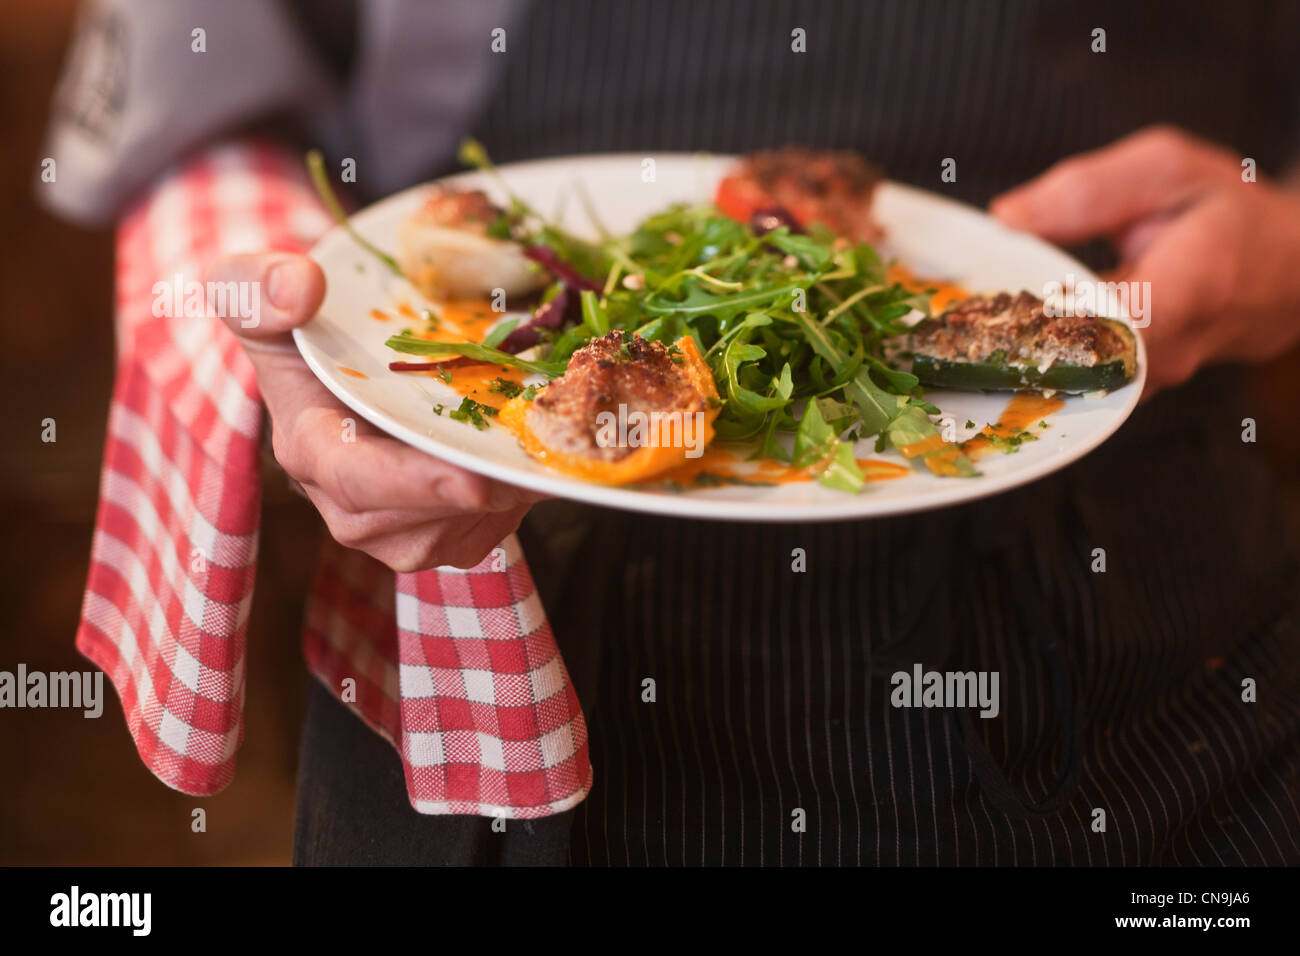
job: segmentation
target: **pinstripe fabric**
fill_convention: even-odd
[[[1232,373],[1212,373],[1145,406],[1101,449],[1056,476],[985,502],[933,514],[862,523],[762,527],[667,521],[549,501],[535,508],[519,535],[588,723],[594,788],[577,808],[525,832],[526,858],[558,862],[570,820],[569,858],[576,864],[655,865],[1217,864],[1300,863],[1300,636],[1295,539],[1282,531],[1280,498],[1253,447],[1238,440],[1243,407]],[[1070,153],[1093,148],[1148,122],[1167,121],[1233,144],[1271,170],[1297,151],[1300,9],[1281,3],[1231,9],[1198,0],[1180,5],[1176,21],[1159,8],[1103,3],[725,0],[645,3],[550,0],[510,26],[509,50],[473,129],[499,161],[594,150],[741,150],[786,142],[855,148],[882,162],[894,177],[979,203]],[[306,860],[488,860],[477,826],[409,819],[402,789],[366,772],[364,789],[348,783],[348,768],[390,759],[377,737],[344,754],[326,718],[308,719],[299,819]],[[1002,706],[998,718],[965,720],[952,711],[891,708],[887,673],[907,660],[935,669],[998,671]],[[1056,810],[1031,812],[1054,791],[1072,741],[1079,759]],[[957,183],[939,181],[942,158],[958,160]],[[1093,28],[1107,30],[1107,53],[1090,52]],[[806,30],[807,54],[789,51],[794,28]],[[1106,573],[1091,570],[1093,548],[1106,549]],[[1257,703],[1242,701],[1243,679],[1257,682]],[[793,549],[807,553],[807,571],[791,570]],[[1070,694],[1051,685],[1057,659]],[[430,157],[429,174],[448,170],[446,158]]]
[[[588,717],[597,784],[574,818],[573,862],[616,865],[781,864],[999,864],[1276,863],[1300,861],[1300,640],[1294,556],[1282,553],[1267,474],[1243,458],[1232,424],[1243,411],[1208,394],[1232,385],[1221,373],[1202,392],[1171,395],[1144,410],[1108,446],[1058,476],[985,503],[926,516],[834,525],[760,527],[666,521],[553,503],[540,507],[525,528],[524,549],[550,571],[538,584]],[[1083,752],[1079,786],[1063,811],[1037,819],[1018,819],[992,804],[972,774],[953,712],[894,709],[872,664],[883,648],[904,661],[926,635],[904,635],[904,624],[922,604],[941,600],[954,607],[952,653],[945,659],[916,658],[928,668],[994,670],[1001,674],[1002,713],[974,723],[1014,787],[1035,799],[1050,791],[1061,747],[1044,669],[1031,649],[1040,617],[1064,649],[1075,690]],[[558,555],[549,544],[556,526],[579,538]],[[1241,702],[1241,678],[1258,681],[1259,702]],[[1107,549],[1107,572],[1090,571],[1093,547]],[[938,546],[953,550],[951,566],[936,573]],[[795,547],[807,553],[807,572],[790,570]],[[1106,833],[1091,830],[1094,808],[1107,811]],[[805,810],[807,832],[791,831],[791,813]],[[655,681],[655,701],[643,700],[644,679]]]
[[[1178,18],[1113,0],[1078,5],[1002,0],[975,4],[949,0],[799,3],[788,0],[551,1],[534,4],[499,64],[500,77],[474,130],[499,162],[593,150],[706,150],[734,152],[787,141],[856,148],[884,163],[893,177],[976,201],[1032,175],[1058,157],[1101,145],[1146,122],[1167,121],[1245,149],[1265,168],[1276,168],[1296,149],[1300,111],[1300,10],[1289,4],[1256,4],[1227,14],[1220,4],[1199,0],[1181,5]],[[951,156],[958,161],[957,183],[940,182],[940,161]],[[1091,30],[1107,29],[1107,53],[1091,53]],[[791,30],[806,32],[807,53],[791,53]]]
[[[523,539],[556,633],[587,712],[596,785],[573,819],[572,862],[598,864],[1087,864],[1300,862],[1300,646],[1295,563],[1278,530],[1278,497],[1233,425],[1243,417],[1230,378],[1220,375],[1148,405],[1101,451],[1056,477],[985,503],[926,516],[830,526],[751,527],[651,519],[554,503],[537,508]],[[476,129],[498,160],[592,150],[739,150],[789,141],[854,147],[884,162],[893,176],[980,202],[1068,153],[1094,147],[1145,122],[1168,120],[1246,148],[1265,167],[1280,165],[1296,137],[1295,12],[1261,5],[1226,17],[1208,3],[1186,6],[1178,24],[1115,5],[1061,8],[1027,3],[707,3],[615,4],[562,0],[535,10]],[[1078,785],[1062,811],[1026,819],[998,808],[978,782],[954,713],[891,708],[888,683],[872,670],[886,646],[894,658],[945,643],[906,625],[929,602],[952,608],[948,658],[920,660],[928,668],[998,670],[1003,712],[970,725],[1026,802],[1052,791],[1063,744],[1048,679],[1034,642],[1054,638],[1069,670],[1081,753]],[[1090,53],[1092,27],[1107,28],[1109,53]],[[958,183],[939,182],[939,162],[957,158]],[[806,29],[808,54],[790,53],[790,30]],[[1258,703],[1241,702],[1242,678],[1259,682]],[[1089,570],[1094,547],[1107,549],[1107,573]],[[807,551],[807,572],[791,571],[792,549]],[[1092,830],[1095,808],[1106,811],[1106,832]],[[806,832],[791,830],[797,810],[806,813]],[[655,702],[643,701],[644,680],[654,680]]]

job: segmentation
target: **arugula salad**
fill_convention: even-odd
[[[574,358],[601,352],[600,368],[622,361],[663,358],[683,366],[683,345],[712,379],[696,389],[708,408],[713,441],[744,449],[748,456],[808,470],[825,486],[848,492],[861,491],[866,480],[853,443],[873,437],[876,450],[895,449],[939,476],[966,477],[979,474],[961,445],[944,439],[932,418],[941,411],[928,401],[919,378],[896,361],[918,322],[931,327],[930,293],[893,281],[872,243],[794,212],[802,196],[789,197],[788,178],[756,163],[757,175],[739,182],[739,188],[755,187],[762,195],[745,206],[719,193],[718,204],[673,205],[649,217],[628,233],[615,236],[602,227],[590,197],[583,197],[599,239],[587,240],[561,228],[511,193],[478,143],[467,140],[460,151],[463,162],[493,176],[510,199],[497,207],[480,191],[437,190],[402,241],[403,249],[395,258],[356,237],[392,271],[409,279],[434,303],[442,296],[506,294],[527,313],[494,324],[478,341],[458,341],[408,328],[386,340],[390,349],[423,361],[392,363],[396,370],[445,369],[473,363],[515,370],[531,384],[511,386],[512,402],[541,405],[546,395],[593,367]],[[809,182],[806,170],[822,159],[798,158],[794,189],[851,209],[854,198],[827,194],[846,181],[870,202],[870,180],[840,158],[831,165],[832,184]],[[329,188],[318,153],[308,162],[321,195],[346,229],[347,220]],[[479,409],[461,407],[460,419],[483,425]],[[437,307],[428,310],[430,328],[437,324]],[[786,201],[764,205],[761,198],[774,195]],[[873,224],[857,235],[875,235]]]

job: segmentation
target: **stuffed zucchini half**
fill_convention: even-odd
[[[1043,301],[1027,292],[972,297],[956,304],[941,316],[923,321],[913,328],[908,340],[913,357],[912,371],[923,385],[969,391],[1015,390],[1028,388],[1074,393],[1116,389],[1130,380],[1136,372],[1136,337],[1130,328],[1120,321],[1092,316],[1046,316]]]

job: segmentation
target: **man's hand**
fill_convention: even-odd
[[[1148,350],[1147,393],[1185,381],[1201,366],[1216,361],[1263,361],[1275,357],[1300,340],[1300,193],[1266,181],[1242,182],[1242,158],[1173,128],[1157,127],[1142,130],[1097,151],[1064,160],[1030,182],[995,199],[990,212],[1008,224],[1065,244],[1103,237],[1113,241],[1122,263],[1108,281],[1150,282],[1150,326],[1143,331]]]
[[[242,328],[239,317],[223,317],[255,367],[260,390],[272,424],[272,445],[276,459],[290,476],[298,481],[322,516],[332,536],[345,546],[366,552],[396,571],[407,572],[443,565],[472,568],[517,527],[531,504],[542,496],[490,480],[441,461],[376,431],[333,397],[302,361],[288,333],[314,316],[325,292],[325,278],[317,264],[306,257],[279,253],[227,257],[214,264],[207,277],[212,282],[260,282],[262,304],[257,328]],[[355,441],[343,441],[346,418],[355,420]]]

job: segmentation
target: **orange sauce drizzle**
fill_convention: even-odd
[[[962,451],[972,460],[987,455],[994,447],[989,437],[1009,438],[1028,429],[1035,423],[1064,407],[1064,399],[1055,395],[1047,397],[1037,392],[1026,391],[1016,393],[1009,402],[996,423],[985,426],[981,433],[961,444]]]
[[[939,451],[947,444],[938,432],[918,442],[899,446],[898,450],[904,457],[910,458],[927,455]]]
[[[492,310],[486,301],[457,301],[443,304],[435,313],[437,320],[433,328],[418,330],[416,335],[429,341],[442,342],[481,342],[492,325],[501,318],[501,314]],[[407,309],[411,307],[403,303]]]
[[[378,321],[388,321],[391,317],[384,311],[376,308],[369,311],[369,317]]]
[[[338,368],[340,372],[353,377],[361,379],[368,379],[368,376],[364,373],[351,368],[339,365]]]
[[[931,299],[931,310],[936,314],[940,313],[951,304],[969,297],[970,293],[963,287],[957,284],[919,277],[905,266],[896,263],[888,266],[886,270],[886,281],[900,283],[907,291],[918,292],[930,289],[935,290]]]
[[[499,391],[490,390],[497,379],[503,379],[521,386],[526,373],[513,367],[488,364],[477,364],[458,367],[448,370],[452,376],[451,386],[459,395],[472,398],[476,402],[499,410],[510,397]]]
[[[1062,408],[1065,403],[1060,396],[1045,397],[1039,392],[1025,391],[1015,393],[995,423],[985,426],[980,433],[959,444],[944,442],[940,434],[932,435],[922,441],[900,447],[899,452],[908,458],[924,455],[924,461],[930,471],[938,475],[952,475],[958,473],[955,463],[958,456],[965,455],[972,462],[986,456],[997,448],[991,438],[1010,438],[1029,429],[1032,425]]]

